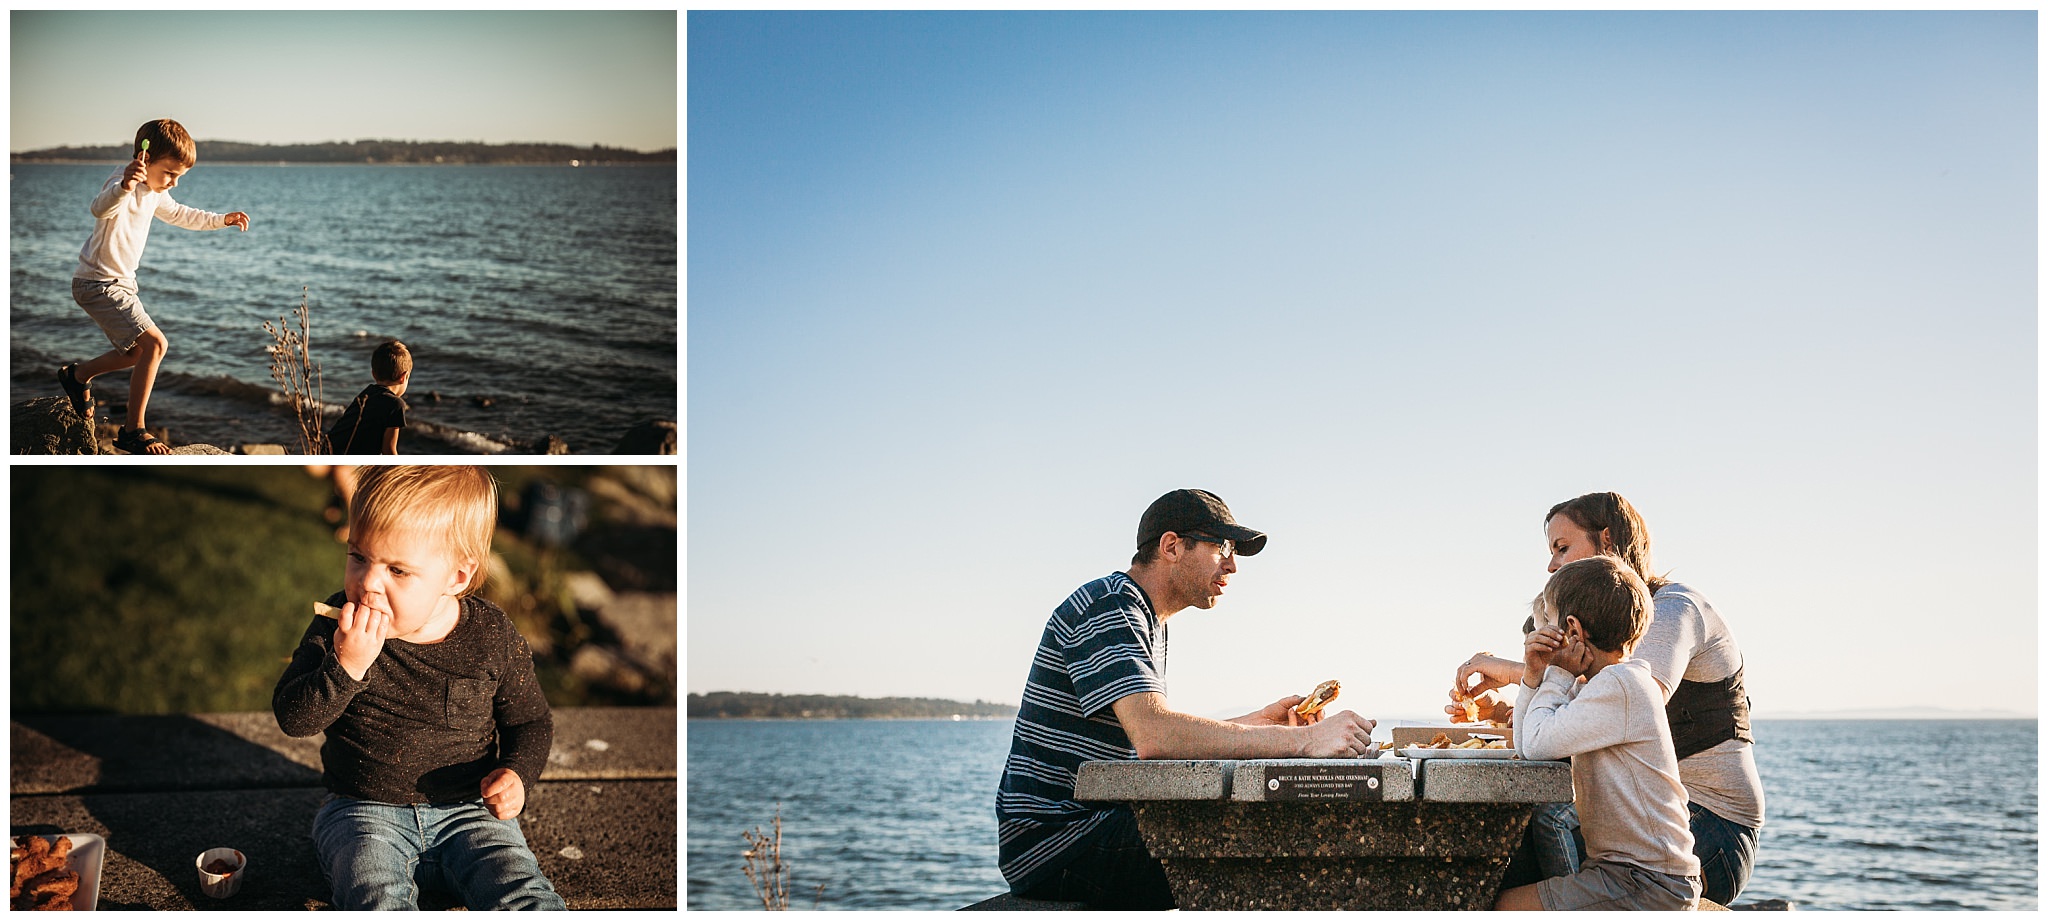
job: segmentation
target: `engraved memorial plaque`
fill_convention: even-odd
[[[1266,779],[1266,801],[1333,801],[1384,802],[1383,780],[1378,765],[1327,765],[1293,766],[1270,769]]]

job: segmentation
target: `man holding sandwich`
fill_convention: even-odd
[[[1237,569],[1237,558],[1262,551],[1268,535],[1238,525],[1221,499],[1204,490],[1180,489],[1160,497],[1142,515],[1131,567],[1083,585],[1051,614],[1032,663],[997,798],[1001,868],[1015,895],[1032,899],[1084,902],[1097,909],[1162,909],[1175,907],[1163,869],[1147,852],[1128,806],[1074,800],[1074,776],[1083,761],[1157,759],[1349,758],[1369,753],[1374,722],[1347,710],[1326,718],[1295,713],[1304,696],[1283,698],[1255,713],[1224,722],[1178,712],[1167,706],[1164,681],[1168,618],[1187,608],[1213,608]]]

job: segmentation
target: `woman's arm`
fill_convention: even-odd
[[[1460,699],[1457,689],[1465,689],[1462,697],[1469,698],[1485,691],[1509,686],[1521,682],[1524,676],[1523,662],[1495,656],[1487,652],[1478,652],[1458,667],[1453,690],[1453,699]],[[1471,683],[1471,675],[1480,675],[1483,679],[1475,685]]]

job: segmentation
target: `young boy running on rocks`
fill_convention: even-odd
[[[223,215],[187,207],[174,201],[168,193],[196,163],[196,146],[183,127],[173,120],[159,119],[142,124],[134,136],[134,159],[110,176],[88,206],[97,223],[82,250],[72,283],[73,298],[107,335],[114,348],[98,357],[60,367],[56,375],[76,412],[90,424],[93,408],[89,388],[91,379],[111,371],[132,368],[126,423],[120,429],[113,447],[132,454],[169,454],[171,449],[145,430],[145,412],[168,340],[144,310],[138,294],[136,274],[153,217],[190,230],[249,229],[249,215],[238,211]]]

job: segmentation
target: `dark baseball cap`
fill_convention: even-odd
[[[1237,525],[1224,501],[1212,493],[1196,489],[1180,489],[1165,494],[1150,505],[1141,518],[1137,539],[1138,549],[1153,545],[1168,531],[1180,534],[1195,532],[1233,541],[1236,553],[1247,556],[1257,554],[1265,546],[1267,534]]]

